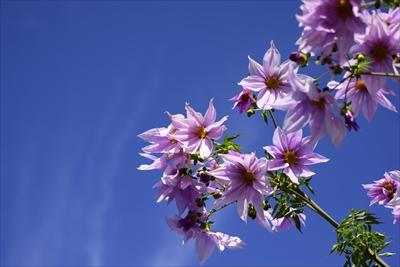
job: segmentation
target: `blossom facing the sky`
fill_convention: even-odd
[[[357,34],[355,38],[356,43],[350,49],[350,53],[355,54],[360,53],[366,56],[371,61],[368,70],[382,72],[391,72],[395,71],[393,68],[393,56],[397,55],[400,51],[400,39],[399,26],[393,26],[399,22],[389,25],[387,24],[392,20],[396,21],[395,18],[388,18],[385,22],[382,18],[382,13],[373,12],[372,14],[365,12],[363,14],[368,25],[365,34]]]
[[[329,92],[318,90],[312,78],[304,75],[296,75],[296,77],[292,73],[289,78],[292,85],[296,90],[293,95],[293,98],[296,104],[291,107],[287,112],[282,127],[285,132],[293,132],[298,130],[309,124],[311,130],[311,134],[314,141],[316,141],[326,134],[330,136],[333,143],[337,146],[339,146],[343,139],[346,132],[345,123],[332,111],[339,108],[333,96]]]
[[[310,52],[312,54],[326,56],[332,53],[338,53],[340,62],[345,63],[345,56],[354,41],[354,33],[364,33],[366,26],[362,19],[362,15],[360,11],[361,0],[303,0],[303,5],[301,6],[302,14],[296,16],[300,27],[304,28],[301,36],[296,43],[299,45],[299,50],[306,53]]]
[[[328,161],[329,159],[317,153],[313,152],[316,145],[316,143],[309,137],[302,138],[302,129],[292,133],[286,133],[278,127],[273,134],[273,145],[263,147],[273,158],[268,165],[268,170],[274,171],[275,170],[282,170],[294,183],[299,184],[299,177],[309,177],[315,174],[307,166]]]
[[[243,79],[239,84],[243,87],[258,93],[257,98],[257,106],[261,109],[267,110],[268,109],[275,109],[286,110],[291,103],[289,102],[292,89],[287,78],[289,73],[293,72],[297,72],[297,64],[288,60],[281,64],[281,57],[279,51],[271,40],[271,45],[264,56],[262,65],[261,65],[249,57],[249,76]]]
[[[209,157],[214,146],[212,141],[220,138],[223,134],[226,128],[223,124],[227,119],[229,117],[225,116],[218,121],[216,121],[216,112],[212,98],[209,103],[209,106],[204,116],[200,113],[196,111],[187,103],[185,108],[187,114],[186,118],[180,117],[172,117],[172,124],[177,130],[175,136],[183,145],[187,153],[194,153],[199,151],[201,158],[205,159],[205,158]]]
[[[384,85],[385,81],[383,77],[373,77],[365,75],[362,75],[360,79],[349,80],[340,84],[336,82],[332,82],[327,85],[338,90],[335,95],[335,99],[347,99],[347,101],[351,103],[351,108],[355,116],[358,116],[361,112],[368,121],[371,121],[377,109],[378,104],[392,111],[397,112],[396,107],[386,98],[385,94],[394,94],[393,91]]]
[[[229,100],[234,101],[233,109],[238,109],[240,113],[246,112],[249,118],[259,111],[267,125],[270,116],[275,128],[271,145],[263,147],[268,157],[257,158],[255,153],[242,153],[240,145],[234,142],[239,135],[225,136],[222,142],[216,141],[224,135],[227,115],[218,120],[212,98],[204,115],[198,112],[186,102],[186,115],[168,113],[171,123],[166,127],[150,129],[138,136],[151,144],[143,148],[141,155],[154,162],[139,166],[140,171],[158,169],[162,171],[161,179],[153,186],[159,189],[157,202],[175,202],[178,210],[174,218],[165,218],[170,228],[183,236],[183,244],[193,238],[197,255],[202,265],[216,247],[222,252],[225,248],[240,248],[244,244],[241,239],[218,232],[211,231],[213,214],[232,204],[243,221],[247,222],[248,218],[256,220],[269,231],[276,232],[288,229],[295,226],[300,232],[306,218],[302,208],[307,204],[312,208],[318,209],[304,198],[304,186],[313,192],[308,183],[315,174],[308,166],[329,161],[326,157],[314,152],[317,143],[324,135],[328,135],[337,147],[341,144],[347,130],[360,130],[356,117],[362,113],[367,120],[371,120],[379,105],[396,112],[396,108],[386,96],[395,93],[384,85],[387,77],[397,77],[397,67],[400,61],[400,14],[398,10],[376,11],[371,13],[361,0],[303,0],[302,10],[303,14],[297,17],[303,32],[297,43],[300,48],[282,63],[280,53],[272,40],[261,65],[249,56],[249,74],[239,82],[242,91]],[[400,171],[385,172],[385,178],[363,186],[372,199],[370,204],[378,203],[392,210],[395,223],[400,221]],[[297,72],[307,67],[312,61],[329,69],[315,79]],[[274,115],[275,110],[287,111],[281,129]],[[303,138],[303,129],[307,125],[312,135]],[[324,83],[325,75],[330,73],[332,82]]]
[[[223,164],[208,173],[220,179],[224,179],[229,182],[229,184],[221,198],[217,200],[217,206],[221,206],[232,202],[237,201],[237,212],[243,221],[247,221],[249,204],[252,204],[257,214],[256,218],[261,224],[269,230],[271,230],[271,226],[269,220],[264,215],[264,195],[269,195],[272,191],[267,182],[266,172],[267,170],[267,160],[264,158],[257,159],[254,153],[248,154],[228,154],[222,156]]]

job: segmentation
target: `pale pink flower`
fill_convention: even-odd
[[[177,129],[175,136],[182,144],[182,146],[187,153],[194,153],[199,151],[201,158],[205,159],[210,156],[214,146],[212,141],[220,138],[223,134],[226,128],[223,124],[227,119],[227,115],[218,121],[216,121],[216,112],[212,98],[209,103],[209,106],[204,116],[195,110],[186,103],[186,110],[187,114],[186,118],[178,117],[171,117],[173,126]]]
[[[216,207],[236,201],[237,201],[237,211],[242,220],[247,221],[249,204],[253,204],[257,214],[256,217],[260,224],[269,230],[271,230],[270,222],[265,217],[263,207],[264,195],[269,195],[272,191],[267,182],[266,172],[267,170],[267,160],[264,158],[257,159],[254,153],[249,154],[228,154],[222,156],[224,163],[218,168],[209,172],[209,174],[215,176],[216,178],[223,179],[229,182],[229,184],[221,198],[217,200]]]
[[[262,109],[275,109],[286,110],[291,103],[290,93],[293,91],[289,83],[288,78],[288,73],[296,73],[298,68],[296,63],[290,61],[286,61],[281,64],[281,57],[279,52],[271,40],[271,46],[264,55],[262,66],[258,63],[249,57],[249,76],[243,79],[239,84],[244,87],[258,93],[257,100],[257,106]]]
[[[278,127],[275,131],[273,137],[273,146],[265,146],[264,148],[273,158],[268,165],[268,170],[282,170],[294,183],[299,184],[298,177],[309,177],[315,174],[307,166],[328,161],[329,159],[313,151],[316,145],[316,143],[309,137],[302,138],[302,129],[292,133],[285,133]]]

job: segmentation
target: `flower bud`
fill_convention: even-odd
[[[357,132],[360,128],[356,121],[350,105],[351,104],[345,103],[341,111],[341,115],[344,116],[345,120],[345,124],[346,128],[350,131],[353,129]]]
[[[257,215],[257,213],[253,205],[253,204],[250,203],[248,207],[248,215],[251,219],[255,220],[253,219],[256,219]]]
[[[246,112],[247,116],[250,117],[254,115],[255,114],[255,110],[253,108],[249,108]]]
[[[308,53],[306,54],[302,52],[294,52],[290,55],[289,59],[294,62],[298,64],[301,67],[305,67],[308,63],[309,57],[310,55]]]

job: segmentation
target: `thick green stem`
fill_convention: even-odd
[[[339,225],[339,223],[335,220],[327,213],[316,203],[303,193],[300,191],[294,189],[290,189],[289,192],[295,195],[306,203],[312,209],[322,217],[328,222],[336,229]]]
[[[295,189],[291,188],[287,190],[292,194],[296,196],[300,199],[304,201],[307,205],[319,215],[323,218],[336,229],[339,227],[339,223],[334,219],[317,204],[304,193],[298,189]],[[389,265],[373,251],[369,248],[368,247],[368,252],[373,260],[377,263],[382,267],[389,267]],[[272,111],[268,110],[269,113],[271,117],[275,127],[276,129],[278,126],[276,120]],[[372,75],[383,74],[381,73],[371,72],[367,72],[370,74],[362,73],[368,75]],[[347,76],[349,77],[344,78],[339,84],[344,82],[345,81],[350,78],[350,80],[352,76]],[[384,76],[393,77],[398,77],[396,76],[388,76],[387,74],[391,75],[395,75],[396,74],[383,73],[387,75]],[[228,205],[231,204],[230,202]]]
[[[305,194],[301,191],[297,189],[289,189],[289,192],[296,196],[300,199],[304,201],[308,206],[329,223],[336,229],[339,227],[339,223],[335,220],[316,203]],[[373,249],[368,248],[368,252],[373,260],[383,267],[389,267],[389,265],[373,251],[371,250]]]

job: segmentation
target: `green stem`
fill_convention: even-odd
[[[360,75],[366,75],[377,76],[381,76],[395,78],[400,78],[400,74],[393,73],[377,72],[365,71],[360,73],[362,74]]]
[[[300,199],[304,201],[308,206],[329,223],[336,229],[339,227],[339,223],[335,220],[316,203],[305,194],[299,190],[293,189],[289,189],[289,192],[296,196]],[[373,251],[371,250],[373,249],[368,248],[368,252],[373,260],[383,267],[389,267],[389,265]]]
[[[270,110],[266,111],[268,112],[273,122],[275,128],[279,127],[278,126],[277,122],[272,111]]]
[[[317,204],[304,193],[298,189],[297,190],[290,188],[292,189],[288,189],[288,191],[302,200],[314,211],[323,218],[336,229],[339,227],[339,223],[334,219]],[[378,263],[381,267],[390,267],[388,264],[373,251],[369,248],[368,247],[368,252],[373,260]],[[270,115],[274,124],[275,128],[279,127],[272,111],[268,109],[268,112]],[[227,206],[228,206],[234,202],[232,202],[222,206],[222,207],[218,209],[214,209],[210,211],[208,216]],[[349,77],[344,78],[339,84],[343,83],[345,81],[350,78],[350,80],[352,76],[347,76]]]
[[[224,209],[225,207],[229,206],[237,201],[232,201],[234,202],[227,203],[217,208],[214,208],[208,212],[207,218],[209,217],[213,214],[219,211],[220,210]]]
[[[372,1],[370,2],[361,4],[361,7],[364,9],[371,7],[374,7],[376,5],[376,1]]]
[[[223,192],[225,190],[225,186],[218,181],[219,180],[214,180],[215,184],[217,184],[220,188]]]
[[[302,200],[307,203],[308,206],[316,212],[327,221],[335,228],[339,227],[339,223],[335,220],[327,213],[316,203],[302,192],[294,189],[290,189],[289,192],[295,195]]]

